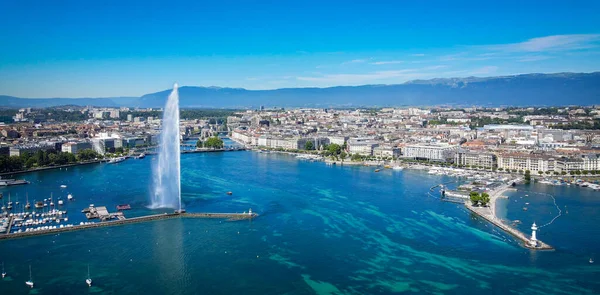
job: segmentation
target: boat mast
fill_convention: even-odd
[[[31,267],[31,265],[29,265],[30,279],[31,282],[32,280]]]

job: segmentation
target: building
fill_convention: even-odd
[[[582,154],[569,157],[562,157],[556,160],[556,171],[568,173],[578,171],[600,171],[600,156],[597,154]]]
[[[76,154],[80,151],[86,149],[92,149],[92,144],[88,142],[68,142],[63,144],[62,145],[61,150],[62,152],[66,152]]]
[[[544,154],[524,153],[512,152],[514,153],[499,153],[497,156],[498,168],[509,171],[524,171],[528,170],[532,173],[545,172],[555,172],[556,164],[555,158]]]
[[[395,158],[400,157],[401,153],[399,148],[392,146],[380,146],[382,145],[375,147],[373,150],[373,155],[377,157],[386,157]]]
[[[440,144],[417,144],[415,145],[408,145],[404,147],[403,152],[404,152],[403,157],[406,158],[410,158],[420,160],[436,161],[445,162],[450,162],[454,160],[456,151],[459,148],[458,145]]]
[[[109,117],[113,119],[119,119],[120,117],[120,111],[118,110],[111,110],[109,114]]]
[[[491,169],[497,166],[497,159],[496,155],[487,152],[477,151],[473,151],[465,149],[458,149],[455,155],[454,162],[456,165],[476,167],[483,167],[487,169]]]
[[[337,144],[341,146],[344,145],[349,138],[350,137],[344,136],[330,136],[328,137],[331,144]]]
[[[133,115],[131,114],[127,114],[127,121],[132,122],[133,120]]]
[[[353,154],[357,154],[367,156],[372,156],[375,148],[379,146],[379,143],[373,140],[369,139],[352,138],[348,140],[347,145],[347,149],[348,153]]]
[[[116,148],[123,147],[123,141],[118,135],[114,134],[110,135],[110,136],[106,133],[100,133],[100,135],[91,139],[92,148],[98,153],[104,155],[106,151],[114,150]]]

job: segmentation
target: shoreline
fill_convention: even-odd
[[[22,174],[26,174],[28,173],[55,169],[72,167],[85,165],[102,163],[104,161],[102,160],[96,160],[92,161],[82,162],[77,163],[69,164],[54,166],[41,167],[32,169],[9,172],[6,172],[0,173],[0,176],[13,175]]]

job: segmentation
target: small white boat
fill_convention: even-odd
[[[393,166],[392,168],[393,170],[397,170],[400,171],[404,169],[403,167],[399,166]]]
[[[61,207],[64,203],[62,199],[59,199],[58,201],[58,205],[61,205]]]
[[[126,159],[126,157],[116,157],[111,159],[110,159],[108,163],[113,164],[125,161]]]
[[[1,274],[3,279],[4,278],[5,278],[7,274],[5,271],[4,266],[4,262],[2,262],[2,274]]]
[[[594,263],[593,259],[591,258],[590,257],[589,263],[592,264]]]
[[[62,188],[67,188],[67,185],[63,185],[65,184],[59,186]]]
[[[30,277],[30,279],[29,280],[25,282],[27,286],[29,286],[31,288],[35,287],[34,286],[34,284],[32,280],[31,269],[31,265],[29,265]]]
[[[88,267],[88,275],[86,280],[86,284],[90,287],[92,286],[92,279],[90,277],[89,264]]]
[[[73,198],[74,197],[70,194],[68,194],[67,198],[68,200],[72,200]]]

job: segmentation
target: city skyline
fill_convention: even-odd
[[[37,3],[33,6],[23,2],[0,4],[0,23],[7,46],[0,47],[0,94],[22,97],[91,97],[136,96],[167,89],[176,81],[181,85],[230,87],[256,90],[295,87],[325,87],[345,85],[384,84],[397,84],[416,79],[476,76],[497,76],[530,73],[593,72],[600,69],[600,32],[595,30],[600,24],[594,15],[600,5],[592,1],[573,4],[567,2],[542,5],[535,3],[481,3],[470,1],[448,4],[441,2],[422,4],[381,1],[365,3],[316,2],[255,4],[228,2],[201,4],[191,2],[168,6],[145,2],[132,2],[118,5],[94,2],[81,3],[67,1],[59,3]]]

